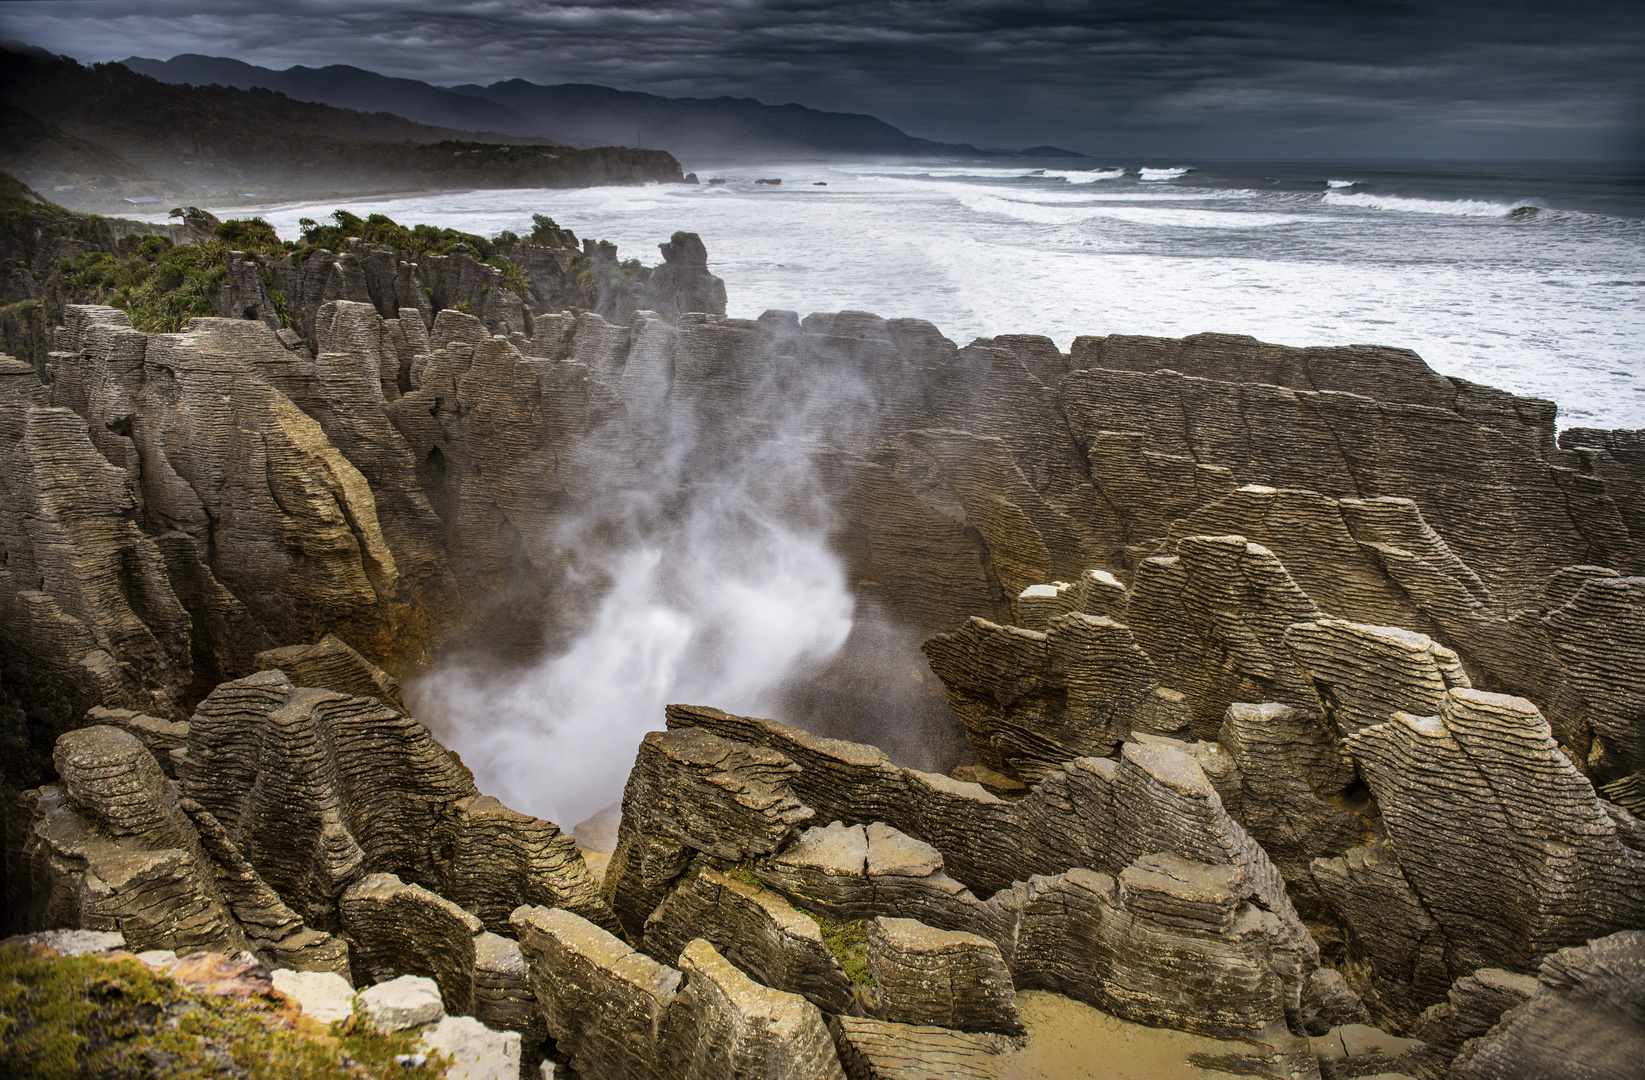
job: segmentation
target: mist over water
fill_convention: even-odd
[[[704,704],[739,713],[796,719],[789,704],[796,689],[827,669],[860,623],[843,564],[827,543],[833,517],[814,467],[821,436],[844,439],[872,416],[872,406],[854,378],[802,368],[770,354],[759,358],[757,382],[729,415],[723,398],[671,391],[659,366],[626,372],[622,380],[638,469],[613,461],[596,497],[563,520],[543,545],[574,591],[595,597],[589,618],[577,602],[547,613],[553,638],[570,642],[524,667],[502,665],[483,655],[453,655],[415,679],[407,688],[412,709],[474,770],[482,789],[513,807],[572,827],[618,799],[644,733],[662,728],[666,704]]]
[[[777,713],[781,691],[790,681],[834,657],[853,627],[854,604],[839,561],[816,536],[775,519],[733,493],[722,493],[690,507],[673,534],[636,536],[631,545],[598,554],[613,581],[594,617],[568,649],[523,670],[500,670],[489,664],[464,661],[438,667],[413,683],[414,709],[475,772],[483,789],[513,807],[556,821],[568,829],[618,798],[642,735],[663,726],[664,706],[676,702],[712,704],[729,711],[760,715]]]

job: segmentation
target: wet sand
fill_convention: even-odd
[[[1016,996],[1019,1012],[1028,1032],[1026,1048],[1002,1057],[999,1080],[1228,1080],[1231,1074],[1196,1067],[1188,1063],[1190,1053],[1225,1055],[1250,1052],[1251,1047],[1166,1029],[1157,1029],[1123,1021],[1082,1003],[1050,992],[1021,990]]]

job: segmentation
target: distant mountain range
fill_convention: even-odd
[[[568,187],[682,179],[678,161],[662,150],[572,148],[529,135],[472,131],[429,125],[383,111],[370,113],[301,100],[271,90],[166,83],[114,63],[87,66],[33,47],[0,42],[0,167],[77,209],[104,209],[123,198],[178,199],[232,196],[255,189],[262,198],[341,195],[371,191],[479,187]],[[486,101],[449,96],[475,104],[468,117],[476,121],[501,111]]]
[[[129,68],[166,83],[269,89],[299,100],[370,112],[388,112],[419,123],[547,138],[568,145],[641,145],[667,150],[691,166],[718,160],[835,157],[1082,157],[1077,153],[1046,145],[1022,151],[993,150],[916,138],[872,116],[814,110],[797,104],[771,106],[750,98],[672,98],[589,84],[540,85],[518,79],[494,83],[443,88],[410,79],[392,78],[342,64],[318,69],[299,66],[277,71],[225,58],[186,54],[164,61],[133,56],[122,62]]]

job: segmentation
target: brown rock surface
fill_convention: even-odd
[[[1013,982],[997,947],[991,941],[972,933],[936,929],[911,919],[881,918],[875,918],[868,931],[867,961],[878,989],[881,1017],[899,1023],[936,1026],[963,1031],[989,1031],[1007,1035],[1021,1035],[1023,1028],[1016,1014]]]

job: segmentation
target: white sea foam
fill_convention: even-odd
[[[1102,181],[1121,179],[1127,174],[1124,168],[1111,168],[1109,169],[1081,170],[1044,170],[1042,175],[1050,179],[1060,179],[1073,184],[1087,184]]]
[[[1331,205],[1360,207],[1365,209],[1471,217],[1505,217],[1525,203],[1502,203],[1468,199],[1438,200],[1360,192],[1355,194],[1328,190],[1323,199]]]
[[[1335,179],[1330,179],[1326,182],[1328,188],[1335,189],[1350,188],[1362,182],[1357,180]]]
[[[1162,168],[1144,167],[1139,170],[1140,179],[1144,181],[1160,181],[1174,179],[1187,174],[1192,170],[1185,167]]]

